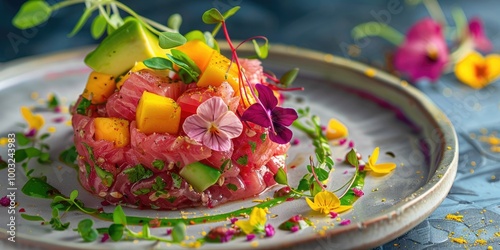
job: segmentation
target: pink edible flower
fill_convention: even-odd
[[[360,197],[364,195],[364,193],[361,189],[355,188],[353,188],[352,191],[353,191],[355,196]]]
[[[432,19],[428,18],[424,18],[411,27],[404,42],[398,47],[394,57],[394,67],[399,71],[408,74],[412,81],[416,81],[425,78],[435,81],[439,78],[449,60],[449,55],[447,45],[443,34],[441,25]]]
[[[7,196],[3,196],[5,197],[0,198],[0,205],[5,207],[9,206],[10,202],[10,200]]]
[[[340,223],[340,225],[344,226],[347,225],[348,225],[352,222],[348,219],[344,219],[346,220],[342,220]]]
[[[267,224],[265,227],[265,235],[266,237],[270,237],[274,236],[275,232],[275,231],[274,227],[270,224]]]
[[[166,235],[170,235],[172,233],[172,229],[170,228],[169,227],[166,231]]]
[[[231,147],[232,144],[231,139],[239,136],[243,130],[243,126],[241,122],[238,118],[232,111],[228,110],[228,106],[224,102],[222,98],[218,97],[212,97],[198,106],[196,114],[187,117],[183,125],[183,129],[189,137],[196,141],[200,142],[204,145],[213,150],[220,151],[228,151]]]
[[[278,105],[278,101],[273,92],[270,88],[262,84],[256,84],[255,87],[258,93],[259,102],[253,104],[245,111],[241,117],[242,121],[248,121],[269,129],[269,138],[274,142],[281,144],[287,144],[291,139],[294,133],[288,128],[298,117],[297,112],[291,108],[285,108],[277,106]]]
[[[108,233],[104,233],[101,239],[101,243],[103,243],[107,241],[110,237]]]
[[[486,36],[484,32],[483,24],[480,18],[476,17],[474,17],[469,21],[468,26],[468,35],[471,36],[473,41],[476,48],[482,51],[487,52],[491,51],[493,47],[491,42]]]

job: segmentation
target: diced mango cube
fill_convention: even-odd
[[[181,107],[173,99],[155,94],[145,91],[141,97],[136,112],[136,118],[137,128],[142,132],[146,134],[159,133],[177,134],[178,133],[181,115]]]
[[[211,57],[212,57],[212,54],[217,53],[214,49],[211,48],[202,41],[198,40],[191,40],[193,41],[189,41],[182,45],[174,48],[183,52],[192,60],[193,60],[200,70],[203,72],[207,66]]]
[[[129,125],[129,121],[124,119],[115,118],[98,117],[94,119],[95,133],[95,140],[106,140],[114,143],[115,147],[124,147],[128,145],[130,141]]]
[[[231,63],[231,60],[224,56],[219,53],[213,53],[207,66],[201,74],[197,83],[197,86],[203,87],[212,86],[216,87],[221,86],[222,82],[227,81],[235,91],[235,94],[239,94],[239,72],[237,67],[235,63]],[[231,68],[228,72],[228,69],[231,64]]]
[[[329,120],[326,130],[326,135],[327,139],[331,140],[344,138],[348,136],[348,130],[346,126],[338,120],[333,118]]]
[[[98,104],[103,103],[114,93],[116,84],[115,85],[115,80],[114,76],[94,71],[90,73],[86,86],[82,95],[85,98],[89,100],[94,104]]]

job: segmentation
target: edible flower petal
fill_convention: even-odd
[[[267,86],[260,84],[256,84],[255,87],[257,89],[259,102],[252,104],[243,114],[241,118],[244,121],[249,121],[266,128],[270,130],[269,136],[272,141],[281,144],[289,143],[293,134],[291,130],[286,127],[290,126],[298,117],[297,112],[293,109],[289,108],[277,107],[278,101],[272,90]]]
[[[473,52],[468,55],[465,58],[455,65],[455,74],[458,80],[467,85],[473,88],[478,89],[485,87],[500,76],[500,54],[491,54],[484,58],[479,52]]]
[[[231,139],[239,136],[243,129],[243,125],[236,115],[231,111],[220,97],[212,97],[198,106],[196,114],[187,117],[183,125],[183,129],[190,138],[199,142],[213,150],[220,151],[228,151],[231,147]]]
[[[476,17],[474,17],[469,21],[468,26],[469,35],[472,39],[475,47],[480,50],[486,52],[491,51],[493,47],[491,42],[487,37],[484,32],[483,24],[480,18]]]
[[[367,163],[366,164],[364,169],[367,171],[373,171],[374,173],[381,174],[387,174],[389,173],[396,168],[396,164],[391,162],[387,163],[381,163],[377,164],[377,162],[379,155],[379,151],[380,151],[379,147],[376,147],[370,156]]]
[[[267,220],[266,210],[258,207],[254,207],[251,212],[248,220],[239,220],[235,222],[235,225],[241,229],[246,235],[256,232],[264,232],[265,230],[265,224]]]
[[[397,70],[408,74],[412,81],[416,81],[424,78],[428,78],[432,81],[436,81],[440,76],[449,60],[448,48],[443,34],[441,25],[437,22],[430,18],[426,18],[416,23],[412,26],[407,34],[405,41],[399,46],[395,54],[394,61],[394,66]]]
[[[352,208],[352,206],[342,206],[338,197],[332,192],[325,190],[322,191],[317,193],[314,197],[314,202],[310,200],[310,199],[306,197],[306,201],[312,210],[317,211],[321,213],[326,215],[333,211],[336,213],[340,213],[348,210]]]
[[[26,107],[27,106],[22,106],[21,109],[21,113],[28,125],[30,130],[34,130],[39,131],[43,126],[45,121],[44,120],[43,116],[38,114],[36,115],[31,112],[30,108]]]

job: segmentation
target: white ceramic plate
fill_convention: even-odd
[[[377,145],[382,149],[379,161],[392,161],[398,164],[397,170],[386,176],[367,176],[364,191],[365,195],[356,202],[352,210],[341,215],[341,219],[350,219],[352,223],[346,226],[340,226],[338,221],[326,217],[314,216],[303,199],[288,202],[270,209],[271,213],[278,216],[269,220],[275,227],[292,216],[299,213],[309,217],[316,226],[294,233],[278,230],[273,238],[257,239],[257,246],[242,238],[223,244],[205,244],[202,249],[288,248],[295,249],[317,249],[368,248],[382,244],[406,232],[431,214],[446,196],[455,177],[458,157],[457,140],[453,127],[443,113],[423,95],[405,82],[355,62],[333,56],[291,47],[274,45],[268,59],[264,63],[266,69],[281,75],[284,71],[293,67],[300,67],[300,74],[294,85],[305,87],[305,91],[290,93],[286,105],[296,108],[310,106],[312,113],[320,116],[325,125],[329,118],[336,118],[344,122],[349,128],[349,140],[354,142],[356,149],[366,158]],[[13,62],[0,72],[0,102],[1,112],[0,137],[12,131],[20,131],[19,124],[23,122],[19,110],[21,106],[43,106],[31,97],[34,91],[43,99],[50,93],[54,93],[68,104],[77,98],[83,88],[90,70],[81,61],[89,49],[75,51]],[[144,242],[105,242],[83,243],[77,233],[70,230],[58,232],[36,222],[25,221],[18,215],[16,219],[16,244],[23,244],[32,247],[87,249],[116,249],[136,247],[168,248],[164,243]],[[89,207],[100,207],[100,199],[92,196],[83,190],[77,181],[76,172],[56,160],[51,166],[38,166],[37,171],[46,175],[49,183],[67,195],[74,189],[80,190],[80,199]],[[27,197],[19,191],[26,180],[19,165],[16,178],[18,209],[24,208],[27,214],[37,214],[50,219],[49,200]],[[45,113],[46,127],[54,126],[57,130],[49,139],[53,159],[57,159],[59,153],[72,144],[72,129],[68,126],[49,122],[60,115]],[[220,213],[255,204],[249,199],[219,206],[213,209],[196,208],[183,210],[196,215]],[[298,156],[307,156],[313,153],[313,148],[304,135],[296,131],[295,136],[302,142],[290,149],[288,163]],[[349,177],[353,169],[338,161],[330,179],[333,186],[339,185]],[[180,217],[180,211],[160,211],[125,209],[126,214],[154,217]],[[0,207],[0,237],[7,238],[8,208]],[[200,233],[222,223],[189,226],[188,235],[201,238]],[[77,212],[69,212],[62,220],[71,222],[70,228],[75,228],[79,220],[89,217]],[[305,172],[303,163],[301,167],[289,170],[290,182],[294,187]],[[7,170],[2,170],[0,180],[0,196],[7,194]],[[343,158],[348,149],[347,144],[333,147],[334,159]],[[152,230],[153,234],[165,235],[165,228]],[[96,221],[97,227],[107,227],[110,222]],[[271,196],[273,192],[268,190],[260,199]],[[6,159],[6,148],[0,150],[2,158]],[[113,211],[113,206],[106,206],[104,211]],[[250,49],[244,48],[240,53],[249,53]],[[385,152],[393,152],[395,158]],[[180,248],[174,245],[168,249]],[[134,230],[141,231],[138,225]]]

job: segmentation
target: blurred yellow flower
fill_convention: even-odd
[[[377,162],[379,155],[379,151],[381,150],[377,146],[369,157],[368,161],[365,166],[365,170],[369,171],[373,171],[374,173],[381,174],[385,174],[389,173],[396,168],[396,164],[391,162],[377,164]]]
[[[235,222],[235,225],[241,229],[245,234],[250,234],[254,232],[263,232],[265,227],[265,224],[267,220],[267,217],[266,210],[258,207],[254,207],[252,210],[248,220],[239,220]]]
[[[21,113],[23,117],[27,123],[29,127],[29,129],[33,129],[37,131],[38,131],[42,128],[44,124],[44,120],[43,116],[38,114],[36,115],[31,112],[30,108],[26,107],[27,106],[22,106],[21,109]]]
[[[333,193],[329,191],[325,190],[323,190],[315,195],[314,198],[314,202],[310,200],[310,199],[306,197],[306,201],[312,210],[317,211],[320,213],[324,214],[328,214],[332,211],[338,213],[340,213],[348,210],[352,208],[352,206],[342,206],[340,201],[338,197]]]
[[[485,87],[493,81],[500,76],[500,54],[491,54],[485,57],[483,57],[480,53],[473,51],[462,60],[455,65],[454,71],[456,76],[458,80],[467,85],[473,88],[478,89]]]

